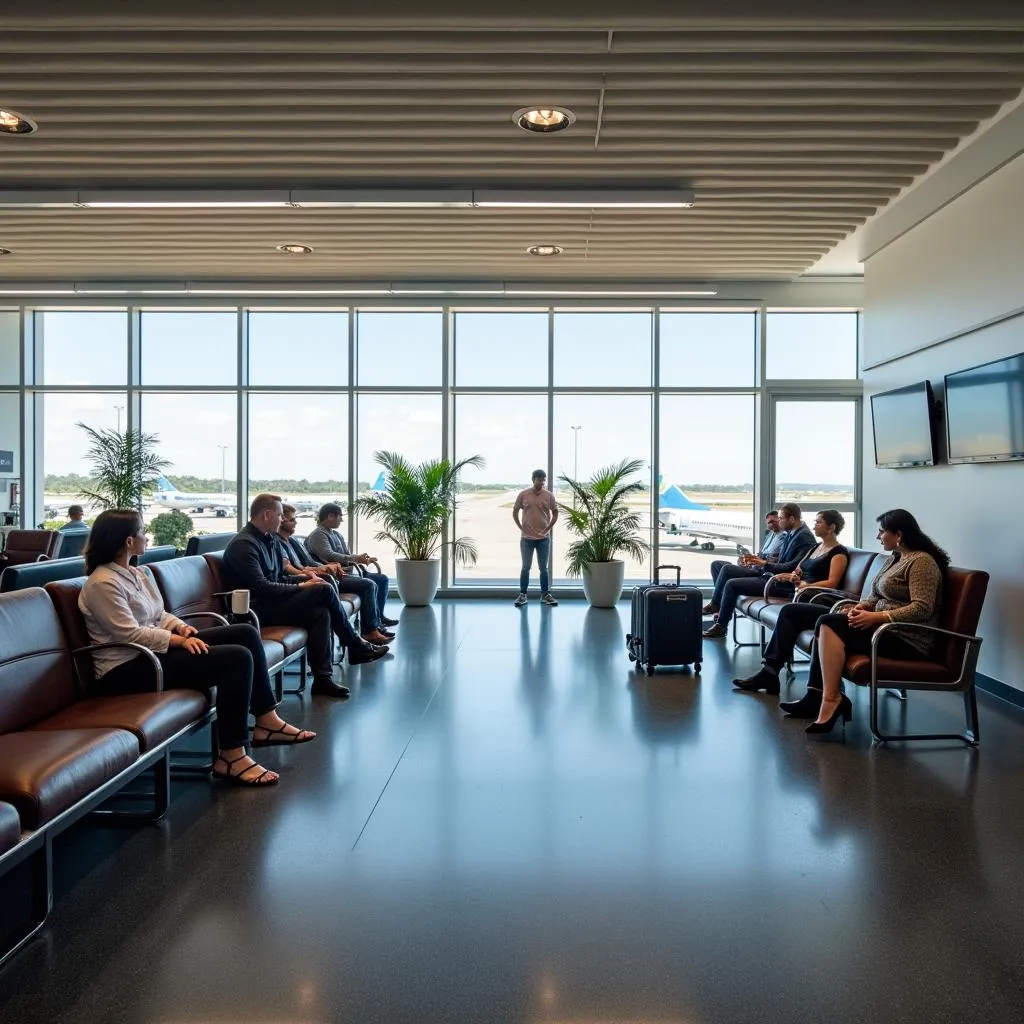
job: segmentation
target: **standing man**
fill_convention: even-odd
[[[532,487],[525,489],[518,494],[513,507],[513,519],[521,533],[520,547],[522,563],[520,578],[520,592],[515,602],[515,607],[523,607],[527,602],[527,594],[534,552],[537,556],[543,605],[557,606],[557,602],[551,594],[549,588],[550,533],[558,517],[558,505],[552,492],[546,489],[546,472],[538,468],[532,475]]]
[[[341,505],[332,502],[324,504],[318,512],[318,526],[306,537],[306,548],[315,559],[324,564],[338,564],[348,571],[347,583],[364,578],[375,585],[375,598],[364,603],[368,613],[368,621],[363,625],[371,632],[377,632],[389,637],[386,627],[398,626],[398,620],[384,616],[384,608],[388,596],[389,578],[380,571],[376,560],[367,554],[352,554],[343,535],[338,531],[344,518]],[[365,567],[372,564],[377,566],[377,572],[372,572],[363,568],[364,577],[356,567]]]

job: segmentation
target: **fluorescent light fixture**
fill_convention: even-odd
[[[292,205],[303,208],[330,207],[468,208],[473,205],[473,190],[452,188],[419,189],[385,188],[363,189],[334,188],[330,189],[292,189],[290,193]]]
[[[79,281],[74,283],[75,294],[105,295],[162,294],[173,295],[177,294],[184,295],[188,294],[188,283],[184,281],[102,281]]]
[[[502,282],[424,282],[410,281],[408,282],[391,282],[390,294],[403,295],[446,295],[450,294],[467,295],[504,295],[504,286]]]
[[[713,297],[718,295],[718,289],[703,284],[679,283],[659,281],[646,284],[619,284],[612,282],[602,285],[594,282],[576,283],[569,281],[554,281],[547,283],[540,281],[506,282],[503,294],[507,296],[596,297]]]
[[[648,189],[574,188],[560,187],[555,188],[485,189],[449,188],[423,189],[382,188],[368,189],[224,189],[130,190],[0,189],[0,207],[32,208],[159,209],[194,208],[318,208],[322,207],[415,208],[523,207],[542,208],[684,208],[694,206],[693,189],[675,188]]]
[[[389,281],[319,283],[314,281],[298,282],[294,285],[262,281],[204,281],[187,284],[188,295],[245,296],[313,297],[385,295],[391,294]]]
[[[474,191],[474,204],[479,207],[612,208],[686,208],[694,206],[694,193],[692,189],[614,189],[534,188],[530,189],[478,189]]]

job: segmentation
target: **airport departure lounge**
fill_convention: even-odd
[[[660,2],[487,6],[386,0],[376,5],[10,0],[0,8],[0,872],[0,1024],[429,1022],[1011,1022],[1023,1016],[1024,540],[1017,521],[1024,475],[1024,9],[989,2],[828,5],[745,0],[703,9]]]

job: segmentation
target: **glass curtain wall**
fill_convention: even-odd
[[[644,491],[629,498],[653,555],[627,564],[627,580],[649,580],[654,560],[680,562],[685,579],[706,580],[710,562],[758,539],[757,521],[769,504],[799,495],[810,511],[827,501],[857,519],[860,403],[856,363],[856,311],[621,307],[339,308],[303,303],[280,308],[154,306],[0,310],[0,513],[25,501],[10,485],[27,481],[31,497],[24,511],[36,520],[62,515],[90,476],[85,426],[116,431],[134,427],[156,435],[167,482],[146,501],[146,519],[175,506],[189,513],[196,531],[219,532],[243,523],[248,503],[258,490],[275,490],[300,508],[300,535],[309,531],[318,505],[332,499],[344,505],[352,548],[378,556],[390,573],[397,551],[376,537],[379,526],[350,516],[356,497],[386,484],[376,452],[395,451],[411,461],[481,455],[485,465],[466,470],[453,534],[474,539],[480,558],[474,566],[444,565],[443,582],[449,587],[515,586],[521,561],[512,505],[534,469],[544,468],[560,502],[573,503],[563,477],[585,480],[603,467],[635,459]],[[566,550],[571,540],[564,516],[553,535],[552,576],[559,587],[580,585],[566,576]],[[832,457],[816,463],[806,449],[825,423]]]

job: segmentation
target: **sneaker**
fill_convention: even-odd
[[[727,637],[727,631],[725,627],[719,623],[715,623],[714,625],[703,631],[703,637],[710,639],[722,639]]]
[[[514,603],[514,607],[524,607],[527,603],[527,595],[524,593],[520,593],[516,599]]]
[[[548,593],[542,596],[541,600],[543,604],[549,606],[553,607],[558,605],[557,601],[552,594]]]

